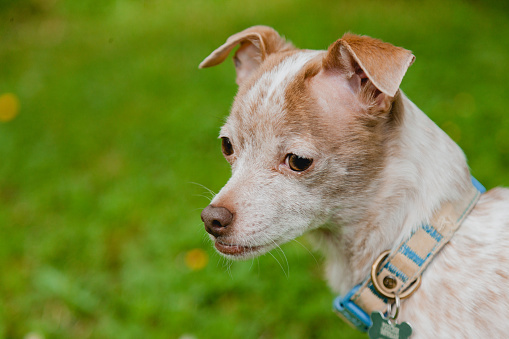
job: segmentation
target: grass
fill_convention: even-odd
[[[216,192],[228,180],[229,170],[219,151],[217,134],[236,90],[232,63],[199,72],[198,63],[230,35],[255,23],[273,26],[300,47],[323,49],[347,31],[371,35],[412,50],[418,58],[401,85],[406,94],[462,146],[475,176],[489,188],[509,184],[509,115],[506,109],[507,77],[509,73],[508,9],[494,2],[428,1],[369,1],[355,2],[290,0],[237,2],[195,0],[185,1],[92,1],[24,0],[3,2],[0,6],[0,95],[11,92],[20,100],[19,114],[0,123],[0,338],[351,338],[366,338],[339,321],[330,310],[333,296],[323,279],[320,253],[310,254],[306,238],[285,245],[282,250],[249,262],[229,263],[214,254],[198,216],[211,194],[201,184]]]

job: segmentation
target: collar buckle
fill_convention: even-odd
[[[352,300],[352,296],[360,289],[361,285],[359,284],[347,293],[344,297],[340,296],[336,297],[333,302],[333,308],[336,314],[341,318],[348,324],[354,328],[362,332],[367,332],[372,323],[370,316],[359,306]]]

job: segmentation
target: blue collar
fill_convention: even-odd
[[[478,201],[480,194],[487,192],[483,185],[471,176],[472,186],[471,190],[472,194],[456,204],[451,204],[437,213],[438,217],[443,217],[446,209],[449,216],[450,209],[457,211],[451,213],[454,221],[445,226],[440,226],[437,218],[432,219],[430,225],[424,224],[416,231],[393,252],[384,252],[377,263],[373,267],[372,274],[362,283],[354,287],[344,296],[337,296],[333,302],[333,308],[338,315],[348,323],[362,332],[367,332],[373,322],[369,315],[373,310],[381,311],[385,310],[384,306],[391,300],[391,295],[397,295],[403,299],[402,294],[412,292],[418,288],[422,273],[437,253],[449,240]],[[392,279],[392,287],[387,290],[386,279]],[[429,243],[429,248],[420,244],[424,242]],[[408,264],[401,265],[402,260]],[[413,245],[418,244],[416,250]],[[424,237],[427,241],[422,241]],[[445,227],[447,232],[443,231]]]

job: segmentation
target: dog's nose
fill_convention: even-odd
[[[233,215],[227,208],[223,207],[218,207],[210,205],[203,210],[201,214],[201,218],[204,223],[206,231],[211,234],[217,237],[223,235],[228,231],[228,227],[233,219]]]

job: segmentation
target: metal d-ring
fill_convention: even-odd
[[[379,268],[380,263],[384,261],[389,255],[391,251],[387,250],[382,253],[375,261],[372,266],[371,273],[371,280],[374,287],[376,291],[386,298],[394,300],[399,299],[403,299],[407,298],[413,294],[419,287],[421,283],[421,277],[420,275],[402,292],[396,295],[396,293],[392,292],[386,292],[383,288],[379,283],[378,279],[376,279]]]
[[[389,320],[396,321],[397,318],[399,314],[400,308],[400,297],[397,295],[395,295],[395,302],[394,304],[396,308],[394,315],[392,315],[392,304],[390,303],[388,303],[387,308],[387,315]]]

